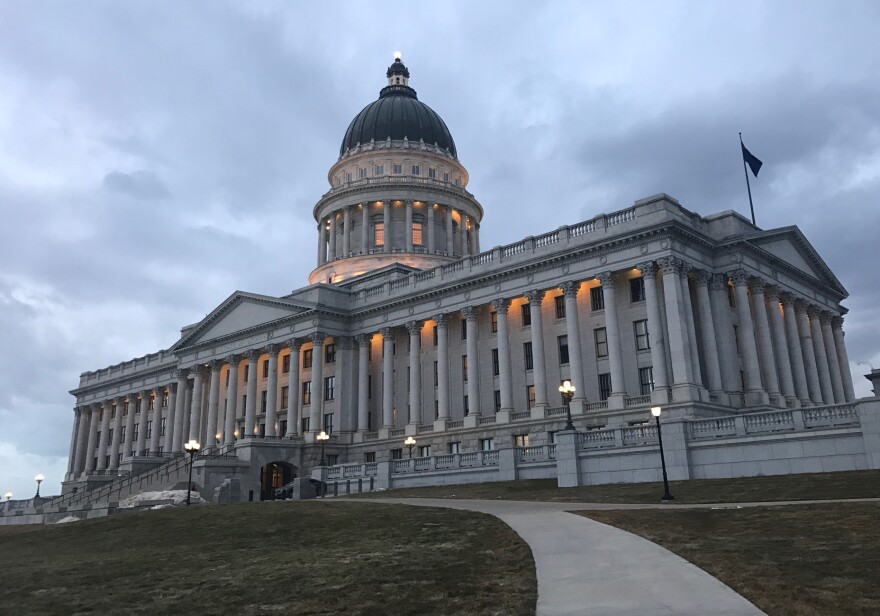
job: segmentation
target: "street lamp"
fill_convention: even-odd
[[[570,404],[576,389],[570,380],[565,380],[559,389],[566,407],[567,422],[564,428],[565,431],[575,430],[575,426],[573,424],[570,408]]]
[[[665,462],[665,458],[662,441],[661,426],[660,421],[661,407],[657,406],[651,408],[651,414],[655,417],[657,428],[659,448],[660,448],[661,461],[664,485],[664,494],[662,497],[662,501],[670,501],[675,499],[670,492],[669,487]]]
[[[409,457],[411,460],[412,456],[412,450],[416,443],[416,441],[412,436],[408,436],[404,442],[405,446],[407,446],[409,451]]]
[[[315,437],[321,444],[321,452],[320,465],[322,468],[325,464],[325,446],[326,442],[331,437],[323,430]]]
[[[6,498],[7,502],[13,497],[13,493],[10,491],[9,491],[3,496]]]
[[[36,475],[35,480],[37,484],[37,489],[36,493],[35,498],[40,498],[40,485],[45,478],[41,473]]]
[[[194,439],[190,439],[184,446],[185,451],[188,453],[190,458],[189,463],[189,475],[187,495],[187,499],[186,503],[188,507],[191,503],[191,498],[192,476],[194,457],[199,451],[201,447],[200,443]]]

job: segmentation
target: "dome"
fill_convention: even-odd
[[[340,149],[340,156],[358,144],[365,145],[372,141],[383,142],[390,138],[395,141],[400,141],[405,137],[411,142],[418,142],[423,139],[426,145],[436,145],[444,150],[448,149],[453,157],[457,157],[454,141],[445,123],[436,112],[417,98],[416,91],[407,85],[409,72],[398,57],[388,70],[389,85],[381,90],[379,99],[368,105],[356,115],[348,127]],[[394,76],[403,76],[403,83],[393,83],[400,80]]]

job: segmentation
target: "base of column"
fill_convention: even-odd
[[[473,428],[477,427],[479,418],[482,417],[478,414],[469,414],[463,418],[464,424],[463,424],[465,428]]]
[[[617,392],[619,393],[613,393],[609,396],[607,400],[608,406],[607,405],[608,410],[621,410],[625,409],[626,405],[625,403],[626,399],[626,394]]]
[[[671,393],[669,387],[660,387],[653,390],[650,395],[652,404],[662,405],[670,402],[670,397]]]
[[[751,390],[745,393],[745,406],[767,406],[769,403],[769,397],[766,391],[762,390]]]
[[[694,384],[685,383],[683,384],[675,384],[672,388],[672,400],[675,402],[680,402],[701,401],[701,396],[700,387]]]

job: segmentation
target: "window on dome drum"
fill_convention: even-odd
[[[449,181],[449,175],[448,173],[444,173],[443,176],[443,181],[448,183]]]
[[[649,335],[648,331],[647,320],[639,320],[633,322],[636,347],[636,351],[642,351],[650,349]]]
[[[598,375],[599,392],[600,400],[607,400],[611,394],[612,386],[610,373],[604,373]]]
[[[569,352],[568,339],[567,335],[562,335],[557,338],[558,342],[558,346],[559,360],[560,365],[564,365],[569,364]]]
[[[325,363],[335,363],[335,344],[331,343],[324,346],[325,355]]]
[[[494,404],[495,412],[498,413],[501,409],[501,394],[500,390],[494,390],[493,395],[494,393]]]
[[[490,313],[491,325],[491,333],[498,333],[498,325],[497,312],[494,311]]]
[[[374,451],[370,452],[365,452],[364,455],[364,462],[367,463],[375,463],[376,461],[376,453],[377,452]]]
[[[565,299],[563,295],[559,295],[554,298],[555,304],[555,311],[557,319],[565,319],[566,315]]]
[[[289,400],[289,387],[284,385],[281,389],[281,397],[280,406],[281,410],[285,410],[288,408]]]
[[[359,179],[363,179],[367,178],[368,172],[369,171],[365,168],[359,168],[358,171],[358,175]]]
[[[531,409],[535,404],[535,385],[526,385],[527,405],[527,409]]]
[[[335,376],[329,376],[324,378],[324,401],[331,401],[335,399]]]
[[[640,276],[635,278],[630,279],[630,288],[631,302],[633,303],[645,301],[645,297],[644,278]]]
[[[418,165],[412,165],[411,168],[411,175],[416,176],[420,175],[420,166]]]
[[[402,164],[393,164],[392,167],[393,174],[402,174]]]
[[[352,180],[352,176],[350,172],[347,172],[345,175],[345,181],[346,183],[350,183]]]
[[[268,378],[269,368],[269,363],[268,359],[262,362],[262,378]]]
[[[530,342],[523,343],[524,361],[525,370],[529,371],[533,369],[533,364],[532,343]]]
[[[654,388],[653,375],[652,367],[644,367],[639,369],[640,395],[644,396],[646,395],[650,395]]]
[[[519,447],[529,447],[529,434],[520,434],[518,435],[513,435],[514,446]]]
[[[522,327],[526,327],[531,325],[531,318],[530,303],[523,303],[521,307]]]
[[[459,454],[461,447],[461,442],[451,442],[447,444],[447,450],[448,454]]]
[[[607,335],[606,328],[596,328],[594,331],[594,339],[597,358],[603,358],[608,356],[607,339]]]
[[[493,376],[499,376],[500,372],[499,363],[499,356],[497,348],[491,349],[492,362]]]
[[[384,223],[376,223],[374,226],[374,246],[384,246]]]
[[[458,188],[459,187],[461,186],[461,182],[459,178],[456,178],[455,180],[455,184]]]
[[[480,438],[479,441],[479,445],[480,451],[490,451],[494,450],[494,438]]]
[[[374,169],[374,175],[377,176],[383,176],[384,174],[384,165],[376,165]]]
[[[412,223],[412,233],[413,243],[415,246],[419,246],[423,245],[422,227],[422,223]]]
[[[267,390],[263,390],[261,393],[260,411],[263,415],[264,414],[266,413],[267,405],[267,394],[268,394]]]
[[[403,452],[402,448],[396,448],[391,450],[391,459],[394,460],[399,460],[403,459]]]
[[[301,403],[304,405],[309,405],[311,402],[311,381],[304,381],[301,385],[302,392]]]
[[[436,169],[433,168],[429,168],[428,171],[428,177],[432,179],[436,179]]]
[[[325,413],[323,416],[323,430],[328,434],[333,434],[333,423],[334,413]]]
[[[305,349],[303,352],[303,360],[302,364],[304,369],[310,369],[312,366],[313,349]]]
[[[592,311],[599,311],[604,310],[604,297],[601,285],[599,286],[590,288],[591,308]]]
[[[288,374],[290,370],[290,358],[292,357],[288,354],[282,357],[282,374]]]
[[[467,362],[467,355],[462,355],[462,378],[463,382],[468,380],[467,367],[468,367]]]

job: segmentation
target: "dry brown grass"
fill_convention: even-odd
[[[628,510],[576,512],[580,515],[633,532],[665,547],[717,577],[771,615],[824,616],[880,613],[880,504],[839,503],[818,505],[687,510]]]
[[[0,552],[4,568],[0,596],[0,614],[68,615],[73,614],[295,614],[299,615],[442,614],[534,615],[537,593],[534,563],[529,547],[508,526],[491,516],[472,512],[363,503],[286,501],[221,507],[206,506],[145,512],[55,526],[0,528]]]

